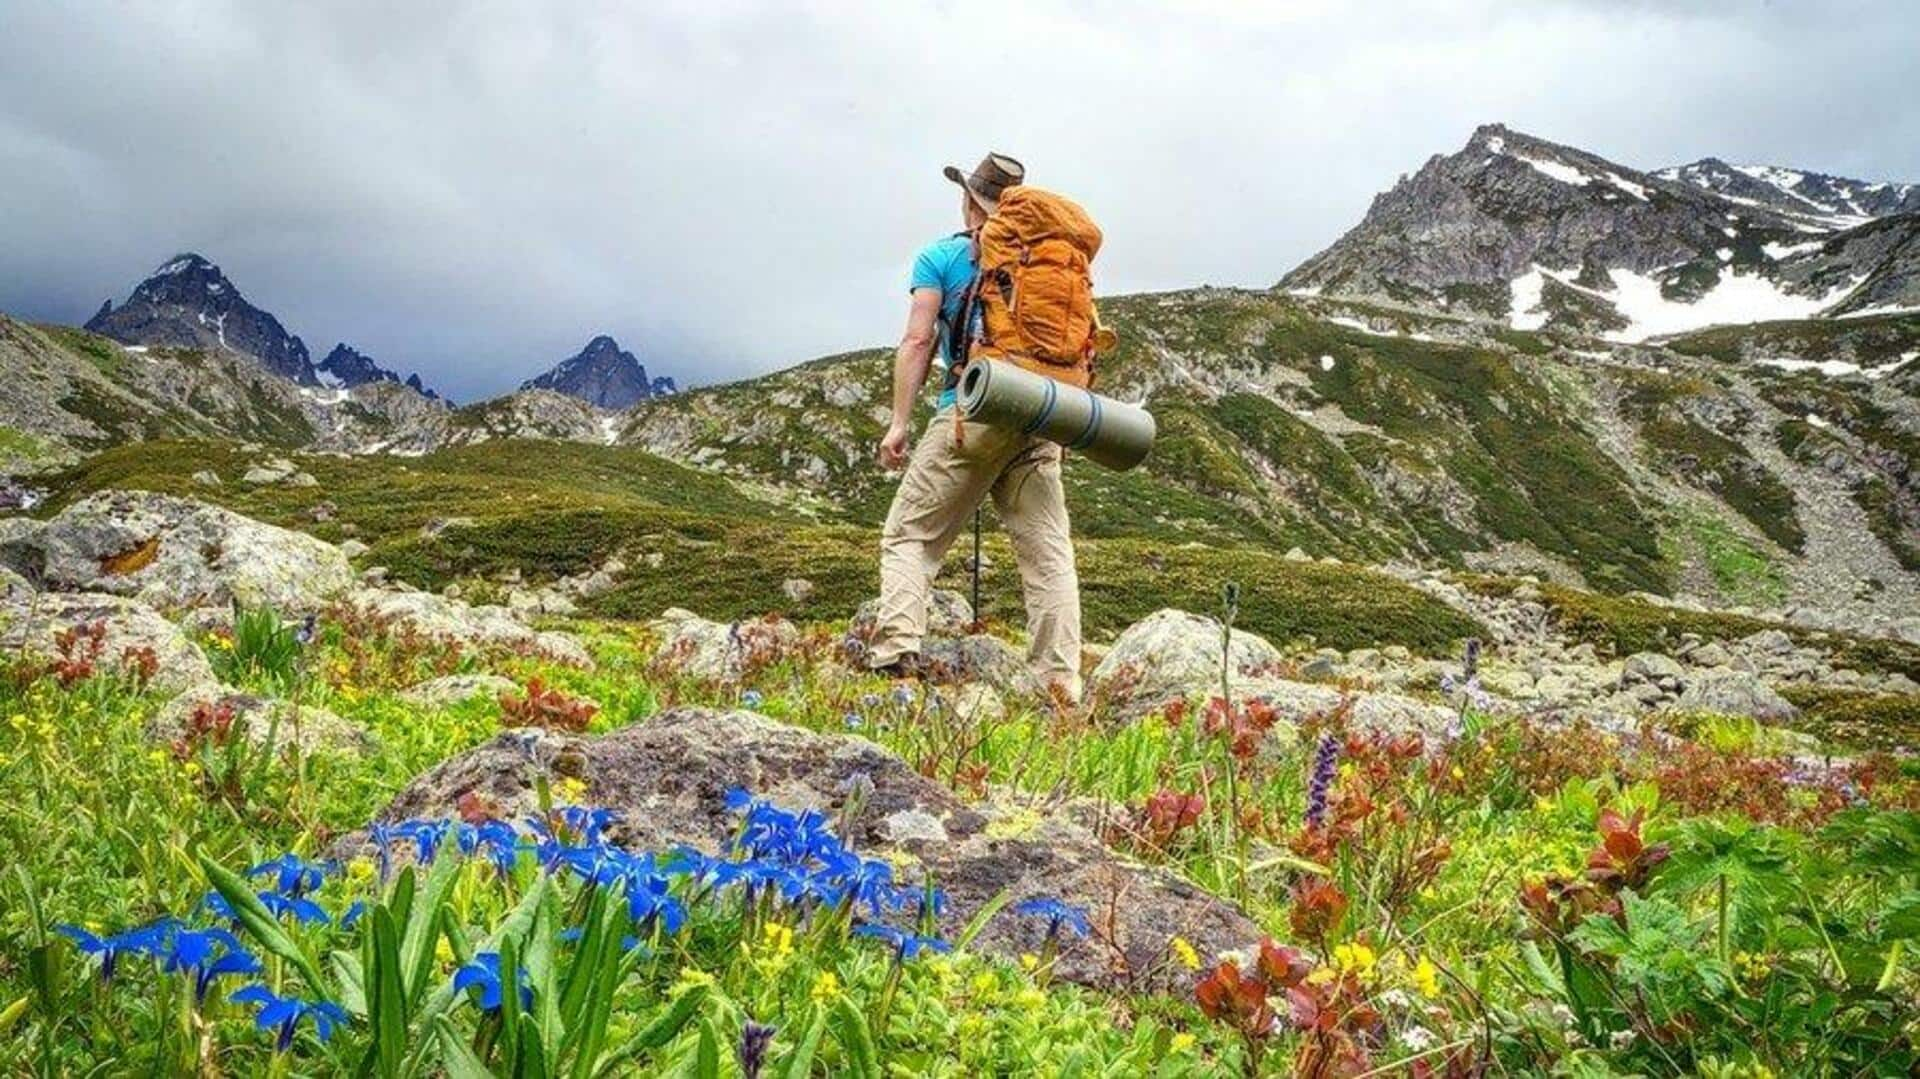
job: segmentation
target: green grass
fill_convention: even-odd
[[[1718,517],[1683,511],[1675,524],[1663,536],[1676,560],[1696,553],[1704,563],[1722,597],[1733,605],[1768,606],[1780,603],[1786,593],[1786,583],[1780,567],[1769,554]]]
[[[1857,751],[1891,751],[1920,744],[1920,695],[1885,694],[1841,689],[1806,687],[1788,687],[1782,694],[1803,711],[1796,724],[1825,741]]]

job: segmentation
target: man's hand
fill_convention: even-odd
[[[895,471],[905,466],[908,451],[909,429],[903,425],[895,424],[890,426],[880,441],[877,455],[879,464],[886,470]]]

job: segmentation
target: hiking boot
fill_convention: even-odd
[[[925,676],[927,664],[918,652],[903,654],[888,663],[870,668],[871,672],[891,680],[918,680]]]

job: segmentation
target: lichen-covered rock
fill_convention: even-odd
[[[799,631],[789,620],[773,617],[727,623],[709,621],[681,608],[669,609],[650,625],[662,635],[653,657],[655,664],[673,673],[705,681],[737,680],[749,671],[781,657],[799,644]]]
[[[1092,691],[1124,714],[1136,715],[1199,695],[1219,692],[1224,638],[1219,621],[1174,609],[1163,609],[1126,628],[1092,674]],[[1241,678],[1271,674],[1280,664],[1281,654],[1261,636],[1243,631],[1232,633],[1231,656],[1234,675]]]
[[[314,612],[355,584],[352,567],[338,549],[316,538],[267,524],[194,500],[141,491],[104,491],[73,504],[38,529],[15,536],[0,549],[0,557],[55,590],[100,592],[131,597],[156,608],[173,609],[232,603],[271,607],[285,615]]]
[[[1270,676],[1258,676],[1236,681],[1232,689],[1235,702],[1258,701],[1272,709],[1285,724],[1295,726],[1310,716],[1332,712],[1351,696],[1349,722],[1360,729],[1387,734],[1421,733],[1434,734],[1444,730],[1457,719],[1457,710],[1399,694],[1383,692],[1345,692],[1331,685],[1293,681]],[[1291,730],[1279,736],[1291,740]]]
[[[366,728],[315,705],[295,705],[289,701],[229,689],[217,685],[198,687],[169,701],[148,721],[144,733],[150,741],[171,745],[189,729],[196,713],[219,714],[254,747],[266,746],[270,738],[276,749],[297,746],[306,754],[323,749],[359,755],[376,750],[379,742]]]
[[[749,713],[683,708],[600,737],[573,736],[533,730],[512,732],[444,762],[409,785],[382,814],[383,819],[455,816],[461,796],[471,793],[506,817],[534,809],[536,777],[572,777],[586,784],[582,801],[621,811],[609,837],[632,850],[659,850],[681,842],[716,852],[738,826],[723,804],[727,789],[738,786],[785,807],[817,807],[838,818],[853,776],[865,775],[872,789],[848,830],[857,850],[899,862],[906,881],[931,872],[949,899],[941,930],[951,936],[1003,889],[1013,902],[1053,896],[1088,909],[1095,936],[1065,943],[1056,970],[1059,976],[1082,984],[1134,990],[1189,990],[1193,974],[1166,959],[1170,938],[1181,935],[1204,955],[1252,946],[1263,934],[1238,907],[1167,871],[1130,862],[1065,813],[970,806],[884,749],[857,737],[818,734]],[[1007,909],[992,919],[973,946],[1006,958],[1040,951],[1046,926]]]
[[[354,593],[348,601],[363,615],[444,643],[468,646],[480,650],[544,656],[555,661],[582,668],[592,668],[592,658],[578,640],[565,633],[535,631],[504,608],[496,606],[474,606],[453,598],[416,591],[365,589]]]
[[[1679,711],[1745,716],[1771,723],[1790,721],[1799,714],[1796,708],[1758,676],[1749,673],[1722,668],[1695,672],[1674,707]]]
[[[150,685],[162,691],[178,692],[218,682],[203,652],[174,624],[143,604],[122,597],[92,593],[46,593],[33,597],[13,598],[0,605],[0,651],[50,661],[60,657],[58,638],[66,629],[97,624],[103,629],[95,667],[104,671],[138,667],[148,653],[155,663]]]
[[[519,688],[513,680],[491,673],[469,673],[448,675],[422,682],[407,688],[399,694],[400,699],[416,706],[433,708],[446,707],[478,697],[497,699],[502,694]]]

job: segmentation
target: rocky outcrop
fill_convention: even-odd
[[[337,548],[312,537],[273,526],[194,500],[140,491],[105,491],[74,504],[38,528],[13,535],[0,545],[0,559],[50,589],[103,592],[133,598],[153,607],[174,610],[235,602],[252,606],[269,606],[284,615],[314,612],[355,585],[355,572]]]
[[[1186,989],[1193,975],[1167,960],[1168,942],[1177,934],[1206,956],[1255,944],[1262,932],[1239,908],[1165,870],[1141,866],[1117,854],[1066,815],[969,805],[886,750],[857,737],[817,734],[748,713],[685,708],[597,738],[518,730],[449,760],[417,779],[383,812],[382,819],[453,817],[462,795],[473,794],[504,818],[533,810],[537,777],[571,777],[586,784],[582,802],[620,811],[611,839],[635,850],[660,850],[682,842],[713,853],[734,833],[738,820],[725,809],[724,793],[737,785],[786,808],[814,807],[838,816],[857,777],[872,789],[848,831],[856,849],[897,862],[906,880],[930,873],[949,899],[941,929],[950,936],[1003,890],[1013,902],[1052,896],[1088,909],[1094,936],[1066,942],[1055,969],[1058,976],[1087,985],[1137,990]],[[976,949],[1008,959],[1040,950],[1045,923],[1002,911],[973,943]]]
[[[1135,715],[1204,694],[1218,695],[1223,667],[1223,628],[1217,620],[1174,609],[1163,609],[1126,628],[1092,674],[1092,691],[1124,713]],[[1237,630],[1231,637],[1231,673],[1235,680],[1272,676],[1278,672],[1283,657],[1276,648],[1258,634]]]
[[[680,608],[671,608],[650,625],[662,638],[653,655],[654,666],[668,672],[707,682],[737,681],[748,673],[783,656],[799,642],[799,630],[789,621],[774,617],[731,623],[712,622]]]

